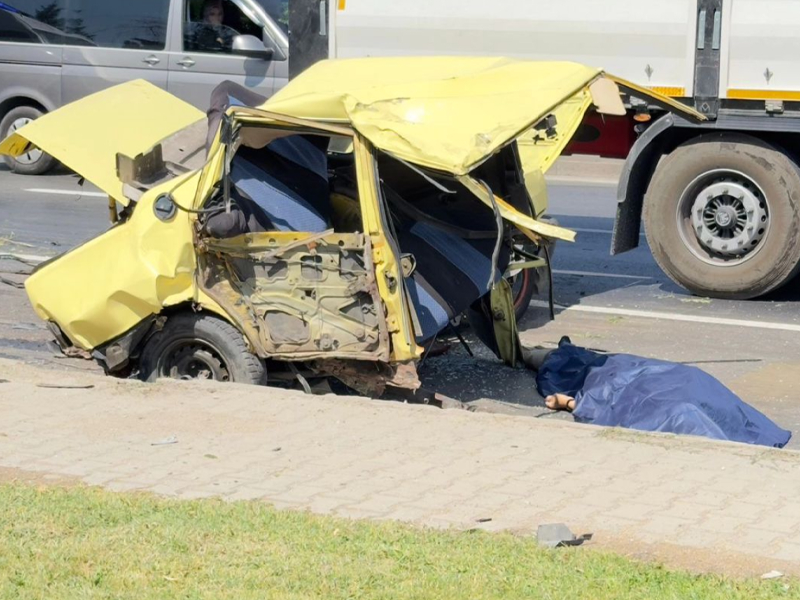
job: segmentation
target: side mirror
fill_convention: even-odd
[[[232,54],[264,60],[269,60],[273,58],[274,50],[265,46],[263,41],[252,35],[238,35],[233,39],[232,46]]]

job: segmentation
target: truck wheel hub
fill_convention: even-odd
[[[768,222],[767,204],[757,186],[742,176],[735,178],[706,182],[697,194],[691,208],[691,225],[698,243],[707,251],[722,259],[734,259],[746,257],[756,249],[766,234]]]

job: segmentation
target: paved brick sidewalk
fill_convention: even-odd
[[[683,438],[645,435],[535,419],[418,407],[352,398],[311,397],[271,389],[229,385],[169,382],[147,385],[76,373],[44,371],[0,359],[0,404],[0,467],[76,478],[117,491],[142,490],[185,498],[220,496],[230,499],[265,499],[280,508],[304,509],[356,518],[389,518],[429,525],[531,532],[541,523],[566,522],[577,532],[595,532],[597,541],[616,540],[631,548],[656,543],[704,552],[713,560],[724,555],[752,557],[755,570],[766,563],[800,573],[800,454]],[[45,389],[40,383],[93,384],[93,389]],[[178,443],[158,445],[174,435]]]

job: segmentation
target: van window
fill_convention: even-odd
[[[239,7],[240,3],[229,0],[187,0],[185,5],[184,40],[184,50],[189,51],[213,53],[231,53],[233,39],[238,35],[251,35],[263,40],[265,35],[263,25],[259,23],[255,14],[248,14]]]
[[[62,44],[64,35],[64,0],[9,0],[0,3],[0,40],[23,43]]]
[[[170,0],[136,0],[132,1],[108,0],[67,0],[67,17],[65,21],[65,29],[69,35],[64,42],[68,44],[146,50],[163,50],[166,46],[167,25]]]
[[[258,0],[259,4],[263,7],[266,12],[272,19],[272,20],[282,28],[284,32],[288,34],[289,29],[288,25],[289,21],[289,0]]]

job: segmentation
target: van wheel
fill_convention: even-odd
[[[734,299],[751,299],[775,290],[793,278],[800,265],[800,170],[786,155],[759,139],[740,134],[713,134],[699,137],[680,146],[661,161],[651,181],[645,200],[643,216],[647,238],[654,258],[665,273],[678,284],[698,295]]]
[[[140,377],[149,382],[158,378],[199,379],[250,384],[262,384],[266,382],[266,369],[263,361],[251,352],[242,334],[234,327],[221,319],[207,315],[186,313],[170,317],[162,329],[154,334],[147,342],[142,351],[140,362]]]
[[[57,163],[54,158],[38,149],[34,148],[25,154],[17,157],[4,156],[7,165],[16,173],[30,175],[41,175],[53,169]],[[0,136],[4,139],[22,127],[42,116],[43,112],[36,108],[29,106],[19,106],[9,111],[0,123]]]

